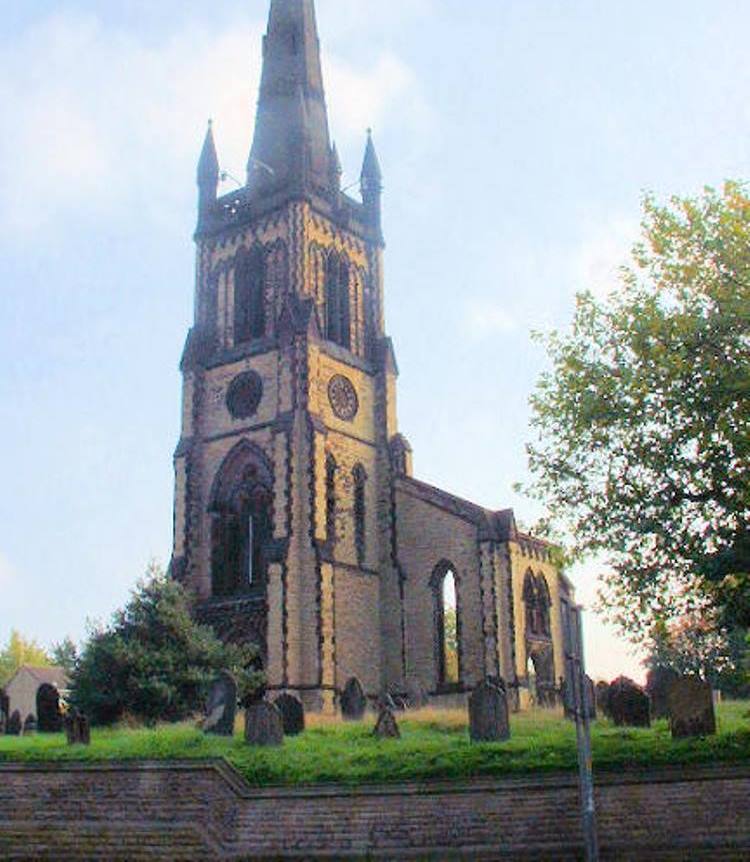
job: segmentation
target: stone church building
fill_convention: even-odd
[[[412,450],[397,426],[397,367],[394,346],[385,331],[380,167],[372,139],[368,135],[361,175],[361,202],[341,190],[341,166],[329,132],[313,0],[273,0],[263,48],[263,71],[245,187],[217,198],[220,168],[210,127],[198,166],[199,208],[194,322],[183,353],[182,435],[175,454],[175,487],[173,575],[198,595],[197,615],[226,639],[258,643],[270,689],[297,693],[309,708],[333,711],[349,678],[357,677],[371,697],[385,690],[456,696],[488,676],[501,677],[519,690],[522,704],[534,693],[542,701],[564,673],[563,616],[573,598],[571,584],[555,567],[549,545],[518,531],[512,510],[489,511],[419,480],[412,475]],[[455,592],[455,618],[448,602]]]

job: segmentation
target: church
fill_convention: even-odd
[[[503,678],[519,705],[550,702],[565,671],[565,621],[574,602],[572,585],[556,566],[552,546],[518,530],[512,510],[489,511],[414,477],[411,446],[397,425],[397,353],[385,330],[384,239],[381,220],[382,174],[372,137],[368,133],[361,173],[360,200],[341,190],[341,165],[329,129],[313,0],[271,0],[254,136],[243,188],[218,197],[220,169],[211,126],[198,163],[198,217],[194,320],[182,354],[182,429],[175,455],[174,548],[170,572],[196,596],[196,615],[225,639],[258,644],[270,691],[294,693],[310,709],[335,713],[347,681],[357,678],[368,696],[418,693],[440,703],[456,702],[485,677]]]

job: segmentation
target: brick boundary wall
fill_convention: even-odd
[[[292,789],[253,789],[224,761],[133,763],[0,765],[0,860],[26,860],[167,860],[322,859],[468,859],[571,860],[582,858],[576,779],[572,775],[361,787],[321,786]],[[750,860],[750,765],[741,767],[689,767],[597,776],[597,805],[602,860]]]

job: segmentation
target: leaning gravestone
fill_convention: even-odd
[[[9,718],[6,731],[7,735],[16,736],[20,736],[22,729],[22,722],[20,712],[16,709]]]
[[[284,693],[273,702],[281,713],[284,735],[289,736],[293,736],[298,735],[304,731],[305,727],[305,718],[304,707],[302,703],[299,699],[288,693]]]
[[[223,736],[233,736],[237,705],[237,684],[233,676],[227,672],[221,672],[212,684],[210,689],[206,707],[206,713],[201,727],[205,733]]]
[[[248,744],[255,746],[279,746],[283,744],[284,735],[282,718],[280,710],[273,704],[265,701],[250,705],[245,711],[245,739]]]
[[[710,684],[694,676],[681,677],[671,685],[667,696],[670,728],[673,738],[713,735],[717,732],[712,689]]]
[[[510,738],[510,730],[508,701],[504,683],[500,679],[499,684],[486,681],[475,687],[469,698],[469,711],[470,737],[473,742],[482,742],[503,741]]]
[[[29,714],[25,720],[23,726],[23,736],[34,735],[37,730],[37,721],[33,714]]]
[[[645,690],[626,677],[619,677],[610,685],[609,696],[609,710],[611,718],[617,726],[650,727],[650,702]]]
[[[361,720],[364,716],[367,704],[367,700],[360,682],[356,677],[352,677],[346,684],[340,698],[341,711],[344,719],[355,721]]]
[[[45,683],[39,687],[36,698],[37,708],[38,729],[40,733],[58,733],[62,731],[62,717],[60,709],[59,697],[59,693],[56,687],[50,684]]]
[[[668,717],[668,697],[670,689],[673,683],[680,679],[680,675],[671,668],[663,667],[657,667],[649,671],[647,678],[646,690],[651,699],[651,705],[652,717],[656,719]]]
[[[84,715],[80,714],[77,710],[73,709],[66,716],[64,720],[64,726],[68,744],[71,745],[90,745],[90,724],[88,718]]]
[[[400,739],[400,733],[393,711],[388,708],[381,708],[379,715],[373,734],[377,739]]]

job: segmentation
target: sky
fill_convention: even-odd
[[[378,0],[316,0],[331,126],[342,157],[345,186],[358,179],[367,128],[372,126],[384,174],[387,324],[400,365],[399,420],[414,449],[416,476],[495,510],[513,505],[520,522],[530,525],[540,512],[512,488],[525,478],[530,394],[546,360],[530,332],[569,325],[577,289],[607,293],[638,234],[641,193],[689,195],[729,178],[746,178],[750,167],[750,75],[746,47],[750,7],[744,0],[627,0]],[[151,559],[169,562],[172,524],[172,454],[179,435],[180,381],[177,366],[192,312],[197,160],[208,117],[213,118],[222,169],[242,177],[252,134],[267,0],[29,0],[0,0],[0,482],[0,644],[14,627],[44,644],[85,634],[87,621],[104,620],[123,602]],[[638,656],[592,611],[587,618],[588,664],[593,676],[642,675]],[[573,573],[580,601],[592,607],[601,566],[591,563]]]

